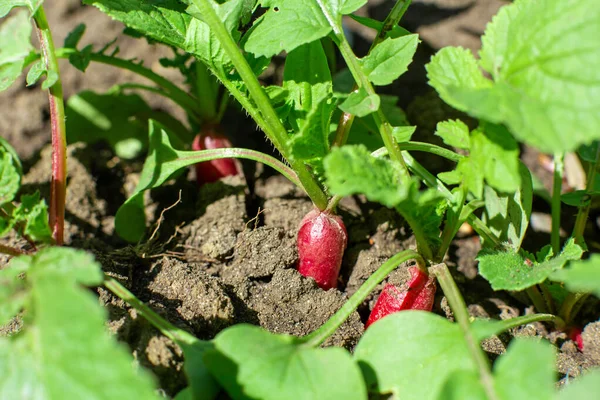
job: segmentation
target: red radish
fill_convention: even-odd
[[[240,173],[237,162],[233,159],[218,159],[214,160],[195,164],[196,172],[196,177],[198,185],[214,182],[226,176],[236,175]],[[197,151],[209,149],[228,148],[232,147],[231,143],[220,131],[217,125],[210,124],[203,127],[201,132],[194,139],[192,145],[192,149]]]
[[[410,267],[409,270],[411,277],[406,289],[402,291],[392,284],[387,284],[381,293],[370,315],[365,328],[368,328],[371,324],[384,317],[390,314],[404,310],[417,310],[430,311],[432,310],[436,288],[435,277],[429,276],[417,267]]]
[[[298,270],[302,275],[314,278],[316,282],[322,289],[326,290],[337,286],[337,281],[345,248],[347,244],[347,232],[343,222],[339,216],[317,210],[313,210],[306,215],[301,222],[297,238],[299,257]]]
[[[579,350],[579,351],[583,351],[584,345],[582,335],[582,329],[579,327],[572,327],[568,332],[569,339],[575,342]]]

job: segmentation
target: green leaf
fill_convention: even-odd
[[[13,258],[9,264],[10,269],[14,269],[18,271],[28,271],[29,275],[35,278],[42,276],[51,276],[87,286],[98,286],[103,282],[104,278],[100,264],[96,262],[92,254],[81,250],[63,247],[50,247],[39,251],[33,255],[21,256]]]
[[[582,249],[571,239],[565,245],[561,254],[553,258],[540,262],[526,258],[519,254],[513,251],[505,252],[492,252],[485,250],[479,253],[477,259],[479,262],[479,272],[485,279],[489,281],[494,290],[512,290],[519,291],[527,288],[544,281],[554,272],[562,269],[568,261],[579,260],[583,253]]]
[[[419,311],[407,311],[387,316],[371,326],[362,337],[354,352],[354,357],[361,367],[368,387],[371,392],[382,394],[392,394],[396,397],[406,399],[438,399],[443,386],[449,376],[455,371],[476,372],[476,367],[470,356],[467,344],[459,326],[437,315]]]
[[[514,399],[548,400],[554,398],[555,366],[555,352],[549,343],[533,339],[516,338],[512,341],[505,354],[498,359],[494,366],[494,388],[501,399],[509,400]]]
[[[0,0],[0,18],[4,17],[10,12],[13,7],[27,7],[29,10],[32,16],[42,4],[44,0]]]
[[[208,25],[202,21],[202,16],[199,10],[192,3],[186,11],[194,17],[187,28],[185,41],[182,48],[187,51],[195,55],[212,69],[219,77],[223,78],[229,75],[232,68],[232,64],[230,59],[222,47],[219,40],[210,30]],[[244,10],[244,0],[230,0],[221,4],[211,1],[210,4],[214,9],[216,13],[234,39],[238,41],[240,37],[240,33],[237,29]]]
[[[320,41],[316,41],[301,46],[290,52],[286,58],[283,87],[288,93],[287,101],[294,106],[290,116],[292,127],[296,131],[303,128],[303,123],[309,113],[321,107],[323,101],[331,97],[332,93],[332,80],[326,56]],[[324,134],[328,134],[329,124],[327,119]]]
[[[506,129],[498,125],[484,124],[479,128],[472,132],[470,140],[470,154],[468,163],[461,163],[458,168],[465,176],[468,182],[472,183],[476,180],[484,179],[491,186],[500,192],[513,193],[518,190],[521,184],[521,178],[519,168],[519,148],[517,143]],[[483,186],[478,182],[474,188],[468,187],[478,198],[482,197]]]
[[[13,399],[35,398],[40,399],[100,399],[129,398],[157,399],[150,376],[133,369],[131,355],[109,335],[105,327],[106,312],[92,293],[74,284],[62,275],[45,272],[29,278],[32,284],[28,325],[20,334],[9,338],[0,338],[0,398]]]
[[[21,177],[18,161],[14,158],[13,154],[9,151],[0,143],[0,206],[10,202],[14,199],[20,187]]]
[[[369,114],[376,112],[380,106],[380,97],[376,94],[369,95],[363,87],[351,93],[343,103],[338,106],[344,112],[355,115],[359,117],[363,117]]]
[[[580,157],[585,161],[591,162],[595,162],[598,150],[599,142],[595,141],[588,145],[582,145],[577,151]]]
[[[336,105],[334,101],[330,98],[325,98],[309,112],[302,124],[300,132],[292,136],[289,142],[291,149],[292,157],[303,160],[311,160],[320,159],[328,154],[330,145],[329,140],[329,125],[333,111]]]
[[[367,394],[360,370],[346,350],[339,348],[314,348],[302,346],[295,337],[272,334],[259,327],[241,324],[231,327],[218,334],[214,340],[215,350],[207,351],[204,358],[209,370],[233,399],[244,399],[251,398],[268,400],[337,399],[365,399]]]
[[[394,39],[388,38],[379,43],[369,54],[360,60],[365,73],[370,81],[377,85],[386,85],[390,84],[408,70],[408,65],[411,63],[419,41],[417,33],[400,37]]]
[[[477,373],[462,371],[455,371],[448,377],[441,390],[438,400],[489,400],[481,383],[480,377]]]
[[[435,135],[441,137],[445,144],[458,148],[465,149],[469,149],[471,145],[470,142],[469,128],[465,123],[458,119],[456,120],[452,120],[439,122],[436,127]]]
[[[42,89],[45,90],[49,89],[52,86],[58,81],[59,77],[55,70],[48,71],[41,60],[35,63],[30,69],[27,75],[26,80],[27,86],[33,85],[44,75],[46,75],[46,80],[42,84]]]
[[[13,265],[0,269],[0,304],[3,304],[0,308],[0,326],[4,326],[14,317],[19,313],[28,300],[28,292],[22,274],[28,270],[30,264],[22,264],[20,265]],[[11,264],[14,264],[15,259],[11,259]]]
[[[395,139],[398,143],[408,142],[409,141],[416,130],[416,126],[402,126],[398,127],[393,127],[392,132],[392,134]]]
[[[64,41],[63,47],[68,48],[76,49],[80,40],[85,32],[86,28],[85,24],[81,23],[74,28],[67,36]]]
[[[35,242],[50,242],[52,239],[52,234],[48,220],[48,209],[44,199],[40,199],[40,194],[36,191],[33,195],[21,195],[21,204],[14,209],[11,217],[14,223],[20,223],[24,224],[23,234],[27,236]]]
[[[583,207],[591,203],[592,199],[592,196],[600,195],[600,192],[594,191],[589,192],[585,190],[578,190],[562,194],[561,195],[561,201],[565,204],[577,207]]]
[[[69,98],[66,108],[67,139],[69,143],[81,142],[94,143],[102,140],[106,140],[120,158],[131,159],[136,157],[147,147],[147,122],[153,111],[140,96],[135,94],[125,94],[117,92],[111,92],[104,94],[100,94],[90,91],[83,91]]]
[[[517,251],[520,247],[528,227],[532,209],[533,191],[533,185],[530,170],[522,162],[519,169],[521,180],[521,184],[520,189],[511,194],[500,193],[486,185],[484,190],[485,210],[483,216],[483,220],[494,235],[503,242],[507,242],[513,250]]]
[[[27,12],[20,11],[5,20],[0,27],[0,91],[6,90],[20,76],[25,66],[25,59],[34,49],[30,41],[32,30],[32,25]],[[0,16],[4,16],[14,6],[21,5],[25,5],[25,3],[3,0],[7,2],[0,4]]]
[[[341,0],[331,1],[309,0],[302,1],[292,0],[274,0],[267,3],[262,2],[263,6],[271,7],[264,15],[256,21],[249,35],[245,45],[245,50],[259,56],[271,57],[284,51],[289,52],[304,44],[312,42],[327,36],[332,30],[332,25],[341,29],[341,17],[354,11],[366,3],[366,0]]]
[[[105,13],[129,27],[153,39],[185,50],[186,34],[193,18],[185,13],[186,5],[178,0],[156,0],[150,1],[128,0],[83,0],[84,4],[89,4],[95,6]]]
[[[599,138],[600,116],[595,112],[600,106],[600,49],[596,40],[600,27],[600,11],[595,0],[584,0],[572,3],[549,0],[530,1],[520,0],[503,8],[487,27],[484,37],[480,64],[492,77],[494,81],[486,79],[478,69],[477,61],[467,49],[447,48],[440,51],[427,67],[430,83],[447,103],[476,117],[507,125],[518,139],[545,152],[561,152],[574,150],[581,145]]]
[[[573,292],[589,292],[593,293],[598,297],[600,297],[600,255],[596,254],[592,254],[588,260],[571,261],[569,268],[558,271],[552,274],[551,279],[555,281],[565,282],[566,288]]]
[[[73,54],[69,55],[69,61],[74,67],[83,72],[85,72],[90,63],[93,46],[89,44],[80,51]]]
[[[574,399],[581,400],[594,400],[600,392],[600,370],[595,369],[587,372],[582,376],[578,378],[573,382],[569,382],[559,393],[558,400],[570,400]]]
[[[199,340],[192,344],[184,343],[179,343],[184,355],[184,369],[189,386],[189,399],[211,400],[216,398],[220,390],[219,385],[209,372],[203,360],[204,354],[209,350],[214,349],[214,345],[210,342],[202,341]]]
[[[330,154],[325,157],[324,165],[328,188],[333,195],[348,196],[354,194],[365,194],[368,199],[382,204],[388,207],[395,207],[407,195],[400,188],[400,174],[398,169],[387,159],[373,157],[363,145],[348,145],[333,148]]]

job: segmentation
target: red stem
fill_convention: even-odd
[[[63,245],[64,235],[64,222],[66,191],[67,162],[66,157],[66,136],[65,117],[62,86],[60,78],[57,58],[55,54],[52,36],[43,7],[41,5],[34,16],[37,34],[39,39],[46,70],[55,72],[58,79],[49,89],[49,103],[50,109],[52,146],[53,150],[52,159],[52,173],[50,194],[49,221],[53,237],[57,245]]]

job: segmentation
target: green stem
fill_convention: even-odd
[[[572,236],[575,238],[575,243],[582,245],[584,242],[584,237],[585,227],[587,223],[589,212],[591,208],[591,201],[579,208]],[[600,142],[598,144],[595,161],[590,164],[586,179],[586,192],[590,193],[594,189],[596,175],[600,165]]]
[[[569,293],[569,294],[564,301],[559,311],[559,316],[564,320],[567,325],[571,324],[572,321],[583,304],[584,300],[589,296],[589,293]]]
[[[342,147],[347,141],[350,131],[352,127],[355,115],[343,112],[342,111],[338,124],[335,137],[332,146]],[[353,90],[356,90],[356,86]]]
[[[497,331],[498,333],[505,332],[509,330],[517,327],[535,322],[549,322],[553,323],[556,328],[561,330],[565,328],[565,323],[563,319],[558,316],[551,314],[535,313],[537,314],[526,315],[518,317],[508,319],[504,320],[494,320],[495,323],[502,326]]]
[[[543,282],[538,285],[538,286],[541,292],[545,302],[548,312],[548,313],[552,314],[556,314],[556,309],[553,297],[547,285]]]
[[[416,151],[427,152],[435,155],[440,156],[454,162],[460,161],[460,160],[465,157],[453,151],[433,144],[421,142],[417,142],[409,141],[410,142],[399,143],[398,146],[404,151]]]
[[[414,259],[422,270],[426,271],[424,261],[420,255],[414,250],[405,250],[392,257],[378,268],[344,304],[328,321],[316,330],[300,339],[303,344],[310,347],[316,347],[320,345],[337,330],[368,296],[387,276],[391,272],[401,264],[409,260]]]
[[[247,159],[259,162],[269,166],[277,171],[301,189],[303,187],[295,172],[283,163],[275,158],[261,152],[249,149],[239,148],[221,148],[215,149],[196,151],[180,151],[179,154],[184,154],[176,161],[184,161],[190,164],[218,159],[233,158],[240,158]]]
[[[167,79],[149,69],[131,61],[98,53],[92,53],[89,55],[91,61],[109,65],[133,72],[153,82],[167,91],[169,98],[186,110],[197,118],[201,117],[199,111],[198,100],[185,91],[180,88]],[[67,58],[71,55],[80,53],[76,49],[66,48],[59,48],[56,53],[58,58]]]
[[[488,359],[475,338],[470,327],[470,319],[465,302],[450,272],[445,264],[439,264],[432,267],[432,271],[436,276],[458,324],[462,331],[471,355],[479,370],[481,382],[488,399],[491,400],[498,400],[498,396],[495,391],[493,383],[493,379]]]
[[[42,60],[48,73],[53,72],[57,75],[57,80],[49,89],[49,97],[52,144],[53,151],[52,158],[52,174],[50,190],[49,222],[53,238],[57,245],[62,245],[64,238],[64,220],[66,193],[67,163],[66,152],[66,136],[65,115],[62,84],[60,77],[60,73],[53,40],[43,6],[40,6],[33,16],[42,53]]]
[[[197,90],[198,108],[205,123],[214,123],[218,121],[217,116],[217,109],[216,100],[217,94],[215,88],[217,83],[204,63],[196,59],[195,64],[196,80],[195,85]]]
[[[551,207],[551,243],[554,254],[559,254],[560,250],[560,239],[561,195],[564,166],[563,162],[564,154],[562,153],[556,153],[554,157],[554,165],[553,188]]]
[[[527,294],[532,301],[537,311],[541,313],[548,313],[549,311],[545,301],[537,286],[534,286],[527,288],[526,291]]]
[[[218,39],[224,50],[231,60],[236,70],[244,82],[252,100],[260,112],[265,124],[271,128],[265,132],[275,146],[296,172],[306,192],[318,209],[323,210],[327,207],[327,197],[301,160],[297,160],[290,156],[287,144],[288,134],[271,104],[269,99],[236,43],[214,10],[211,0],[192,0],[192,2],[202,13],[204,22],[210,27],[211,31]]]
[[[175,342],[192,345],[199,340],[191,334],[173,325],[161,317],[141,301],[120,283],[116,280],[107,276],[105,277],[104,286],[115,295],[126,302],[135,309],[149,322],[165,336]]]

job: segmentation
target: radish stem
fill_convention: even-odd
[[[572,235],[575,239],[575,243],[582,245],[584,242],[584,232],[592,202],[587,202],[585,205],[579,208],[575,224]],[[597,172],[600,165],[600,142],[598,144],[595,161],[590,164],[586,178],[586,192],[591,192],[594,187]]]
[[[191,345],[199,341],[198,339],[189,333],[181,329],[176,327],[161,317],[136,297],[131,292],[115,279],[108,277],[105,277],[104,286],[115,295],[126,302],[135,309],[151,324],[165,336],[175,342],[179,343],[183,343]]]
[[[52,37],[43,6],[39,6],[33,17],[42,53],[43,62],[48,73],[52,72],[56,74],[57,80],[49,89],[49,96],[52,144],[53,151],[52,156],[52,174],[50,190],[49,222],[53,238],[57,245],[62,245],[64,238],[64,221],[66,190],[67,164],[66,153],[66,138],[65,115],[62,86],[59,68]]]
[[[358,307],[367,297],[387,276],[391,272],[401,264],[413,258],[421,269],[425,269],[425,262],[421,256],[414,250],[405,250],[392,257],[378,268],[344,304],[332,317],[316,330],[300,339],[303,345],[310,347],[316,347],[320,345],[338,329],[343,323]]]
[[[463,298],[459,290],[446,265],[442,263],[432,267],[432,271],[436,276],[447,300],[453,312],[454,316],[462,331],[470,353],[478,368],[482,386],[489,400],[499,400],[498,396],[495,391],[489,361],[473,335],[470,325],[470,318]]]
[[[564,154],[562,153],[557,153],[554,157],[553,194],[552,192],[551,213],[551,243],[554,254],[558,255],[560,251],[560,234],[561,200],[561,195],[564,166],[563,162]]]

